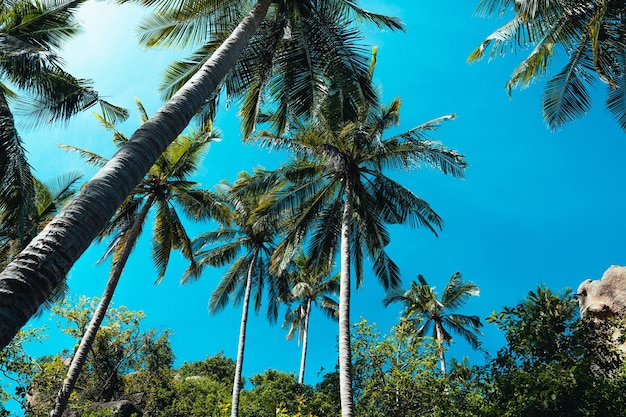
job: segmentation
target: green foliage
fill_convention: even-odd
[[[253,376],[250,381],[253,386],[250,390],[243,393],[241,403],[240,413],[241,417],[271,417],[275,416],[280,412],[290,414],[294,414],[300,412],[306,399],[311,398],[313,389],[306,385],[298,383],[295,375],[273,370],[267,370],[262,374],[258,374]]]
[[[232,376],[235,371],[235,363],[232,359],[225,357],[223,353],[218,354],[207,358],[203,361],[189,363],[185,363],[178,369],[177,374],[182,378],[193,376],[198,376],[209,377],[214,380],[226,384],[232,384]]]
[[[4,349],[0,350],[0,372],[5,378],[0,386],[0,417],[4,417],[9,416],[9,411],[5,409],[4,405],[11,400],[18,401],[24,410],[26,406],[25,396],[28,391],[30,377],[37,369],[37,362],[25,351],[25,346],[34,342],[42,342],[45,338],[44,334],[45,328],[29,328],[21,330]]]
[[[492,383],[486,395],[487,416],[527,417],[538,416],[600,416],[619,415],[626,407],[626,398],[622,395],[626,381],[622,359],[623,353],[616,345],[616,335],[623,334],[624,325],[616,320],[598,322],[576,319],[577,312],[576,303],[571,296],[571,290],[556,295],[548,289],[540,287],[535,291],[531,291],[523,302],[512,308],[505,308],[502,313],[493,314],[488,320],[505,332],[507,344],[488,365],[487,371]]]
[[[355,387],[357,415],[370,417],[421,416],[467,416],[480,415],[481,396],[478,390],[479,386],[470,378],[462,384],[454,382],[442,376],[437,370],[438,358],[436,341],[428,337],[414,337],[408,324],[404,322],[392,329],[389,335],[381,336],[374,326],[362,320],[354,326],[353,341],[353,374]]]
[[[149,412],[161,408],[171,394],[171,368],[174,358],[168,339],[169,333],[159,334],[153,331],[144,332],[141,328],[141,322],[145,317],[144,313],[129,310],[123,306],[109,309],[107,316],[97,335],[77,384],[77,388],[70,397],[69,409],[89,413],[91,403],[126,399],[149,411],[143,415],[156,415]],[[29,416],[46,416],[66,374],[71,355],[68,351],[53,356],[38,359],[39,367],[28,380],[32,397],[27,405]],[[54,306],[53,310],[62,331],[72,337],[79,339],[89,323],[90,315],[98,301],[82,297],[72,304],[66,302]]]

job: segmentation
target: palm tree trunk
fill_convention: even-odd
[[[150,195],[134,222],[130,230],[125,244],[112,270],[101,299],[93,315],[89,325],[73,357],[63,384],[57,395],[54,406],[48,417],[61,417],[66,408],[70,395],[73,390],[86,359],[94,341],[97,333],[104,318],[123,270],[130,254],[141,232],[143,224],[154,201],[156,195]]]
[[[353,401],[352,371],[351,354],[350,327],[350,292],[351,288],[350,267],[350,242],[352,210],[353,199],[351,182],[347,179],[346,184],[346,198],[342,221],[340,258],[341,256],[341,271],[339,301],[339,364],[340,394],[342,417],[352,417],[354,412]]]
[[[243,303],[238,346],[237,355],[235,374],[233,384],[231,411],[231,417],[237,417],[239,410],[239,399],[242,386],[241,382],[243,361],[244,359],[245,344],[250,297],[252,285],[252,277],[253,271],[256,261],[258,250],[255,251],[248,270],[248,274],[246,280],[246,285]]]
[[[264,18],[272,0],[258,0],[248,15],[202,67],[162,108],[133,134],[130,140],[94,177],[73,200],[16,258],[0,275],[0,348],[6,346],[18,331],[30,318],[63,279],[71,267],[87,248],[122,202],[148,171],[162,152],[184,129],[208,96],[213,93],[222,79],[233,66]]]
[[[308,328],[311,309],[311,301],[309,298],[307,301],[305,314],[304,317],[304,323],[302,339],[302,353],[300,366],[299,381],[300,385],[304,383],[304,377],[306,361],[307,350],[308,344]]]
[[[436,332],[437,336],[437,349],[439,354],[441,371],[443,376],[446,376],[446,368],[445,355],[443,343],[444,343],[443,331],[440,323],[435,323]]]

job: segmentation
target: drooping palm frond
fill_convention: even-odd
[[[588,90],[594,80],[600,79],[608,85],[607,107],[623,128],[626,106],[622,105],[616,106],[619,101],[618,85],[623,85],[626,74],[624,63],[624,18],[626,10],[623,2],[601,1],[580,2],[565,0],[533,0],[515,1],[483,0],[479,6],[479,12],[488,15],[501,15],[512,9],[515,15],[508,23],[486,39],[467,59],[471,62],[483,57],[486,49],[492,47],[491,56],[504,54],[509,47],[514,52],[517,47],[525,48],[532,46],[531,52],[514,71],[506,87],[509,92],[516,87],[523,88],[547,74],[556,51],[563,51],[567,57],[564,68],[547,82],[543,100],[544,118],[550,128],[554,130],[586,114],[591,107],[590,94]]]
[[[65,41],[67,41],[80,32],[81,28],[80,24],[76,21],[75,16],[77,10],[86,0],[45,0],[36,2],[15,2],[15,4],[23,3],[24,7],[12,9],[17,12],[14,17],[15,24],[6,25],[5,30],[9,29],[7,33],[18,34],[28,42],[35,45],[39,45],[48,49],[59,49]]]

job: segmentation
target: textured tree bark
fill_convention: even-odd
[[[246,285],[243,303],[238,345],[236,365],[235,373],[233,381],[233,386],[231,408],[231,417],[237,417],[239,410],[239,398],[242,387],[241,381],[245,347],[247,324],[249,307],[252,282],[252,277],[253,271],[256,261],[258,250],[256,250],[250,264],[246,280]]]
[[[0,275],[0,348],[6,346],[18,331],[25,324],[61,281],[113,214],[117,208],[148,171],[162,152],[185,128],[203,102],[217,87],[219,83],[235,63],[267,13],[271,0],[258,0],[248,15],[189,82],[178,91],[162,108],[133,134],[130,141],[104,166],[73,200],[7,267]]]
[[[95,339],[96,335],[105,316],[124,268],[131,252],[139,236],[148,213],[155,199],[155,195],[150,195],[139,214],[135,220],[129,232],[127,240],[119,257],[112,270],[101,299],[93,315],[89,325],[83,336],[70,364],[67,374],[59,391],[52,410],[48,417],[61,417],[67,406],[70,395],[74,388],[86,359]]]
[[[351,182],[346,179],[346,198],[342,222],[341,239],[341,270],[339,304],[339,364],[340,394],[342,417],[352,417],[354,412],[353,399],[352,372],[350,330],[350,293],[351,289],[350,266],[350,242],[352,209],[353,201]]]
[[[440,323],[435,323],[437,338],[437,349],[439,354],[440,360],[440,365],[441,371],[443,376],[446,376],[447,370],[446,371],[445,353],[443,344],[444,342],[443,330]]]
[[[306,362],[307,351],[308,345],[308,331],[309,321],[311,309],[311,299],[307,300],[305,315],[304,313],[304,322],[302,340],[302,351],[300,367],[299,378],[299,383],[302,384],[304,383],[304,377]]]

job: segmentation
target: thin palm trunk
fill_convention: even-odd
[[[439,354],[440,360],[440,364],[442,375],[445,376],[446,374],[446,367],[444,347],[443,345],[444,341],[443,330],[440,323],[435,323],[436,332],[437,338],[437,349]]]
[[[352,184],[348,179],[346,182],[346,198],[342,221],[340,257],[341,257],[341,271],[339,301],[339,362],[340,396],[342,413],[342,417],[353,417],[353,397],[352,374],[351,352],[350,329],[350,293],[351,289],[350,266],[350,246],[351,224],[353,199],[352,192]]]
[[[61,417],[66,408],[70,395],[73,390],[86,359],[88,353],[92,346],[98,331],[107,311],[124,268],[131,252],[141,232],[143,224],[156,196],[150,195],[134,222],[130,230],[125,244],[114,266],[100,301],[93,315],[89,325],[73,357],[63,384],[57,395],[54,406],[48,417]]]
[[[220,82],[233,66],[264,18],[272,0],[258,0],[250,12],[203,66],[161,109],[135,132],[128,143],[105,165],[71,202],[0,274],[0,348],[6,346],[22,326],[26,323],[64,278],[72,266],[87,248],[126,197],[141,180],[163,151],[184,129],[208,96],[214,92]]]
[[[231,413],[231,417],[237,417],[239,410],[239,401],[240,393],[242,388],[241,384],[242,370],[244,358],[247,324],[252,283],[252,275],[258,252],[258,250],[256,250],[252,258],[248,271],[246,281],[246,285],[243,303],[238,345],[236,365],[235,374],[233,382]]]
[[[304,377],[306,361],[308,342],[308,332],[309,320],[311,309],[311,299],[307,300],[305,315],[304,313],[304,322],[302,338],[302,353],[300,366],[299,381],[300,385],[304,383]]]

